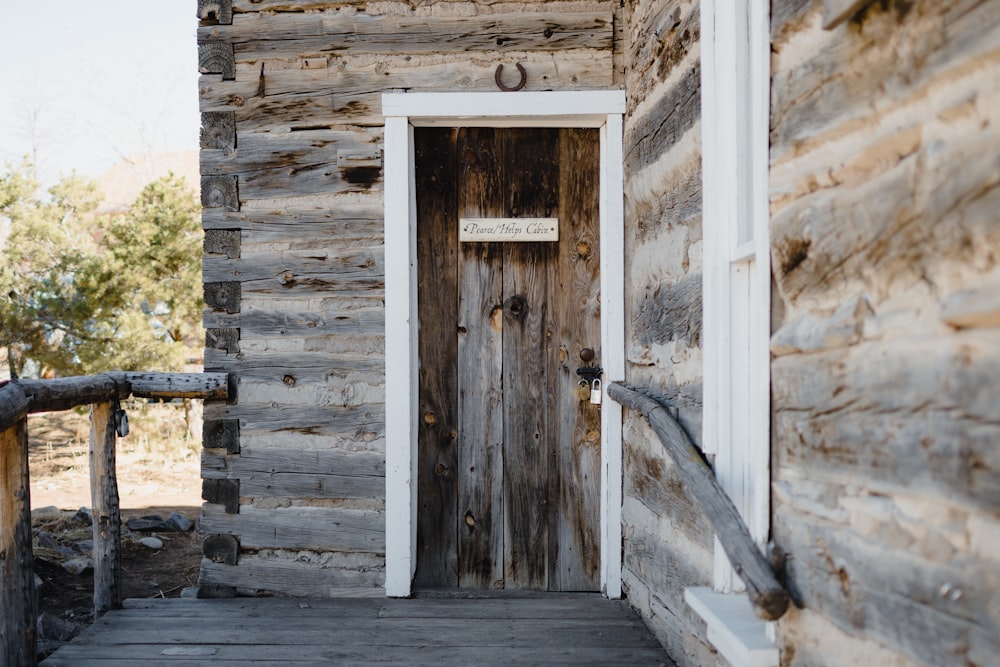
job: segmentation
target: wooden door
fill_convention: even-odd
[[[600,410],[579,387],[580,350],[591,347],[600,361],[599,288],[599,135],[595,129],[415,128],[418,234],[419,391],[418,518],[416,586],[553,590],[598,590],[599,580]],[[558,217],[559,242],[459,242],[459,218]]]

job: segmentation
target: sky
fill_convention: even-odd
[[[0,88],[0,166],[18,165],[25,156],[37,155],[38,173],[44,185],[54,184],[59,177],[73,172],[94,178],[128,154],[153,151],[197,151],[200,121],[197,96],[196,0],[171,0],[156,3],[143,0],[57,0],[44,4],[4,0],[0,23],[0,62],[4,62]]]

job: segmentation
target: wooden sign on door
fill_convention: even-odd
[[[459,242],[536,242],[559,241],[559,227],[557,218],[459,218]]]

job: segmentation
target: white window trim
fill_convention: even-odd
[[[626,108],[624,91],[574,91],[513,93],[384,93],[381,100],[385,123],[384,180],[385,184],[386,430],[386,549],[385,591],[388,597],[409,597],[416,561],[418,348],[416,226],[413,126],[562,127],[600,127],[601,360],[607,382],[624,380],[625,360],[624,331],[624,230],[622,116]],[[601,524],[601,589],[608,598],[621,598],[622,416],[622,407],[606,399],[601,406],[602,433]]]
[[[768,177],[770,65],[769,9],[766,0],[750,0],[747,4],[730,0],[701,0],[701,34],[704,264],[703,269],[703,357],[704,361],[703,448],[715,457],[715,469],[721,485],[730,494],[759,545],[766,543],[769,529],[770,471],[770,275]],[[734,664],[749,664],[744,643],[725,640],[746,635],[747,628],[763,629],[763,624],[752,624],[754,614],[744,595],[725,595],[743,590],[717,539],[715,544],[714,593],[706,589],[688,589],[684,595],[690,606],[707,621],[710,640]],[[741,239],[738,234],[740,217],[750,216],[752,239]],[[777,650],[755,659],[752,664],[777,664]]]

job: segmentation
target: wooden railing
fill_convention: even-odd
[[[789,606],[789,596],[778,580],[770,563],[757,546],[734,504],[720,484],[711,468],[680,425],[670,415],[666,407],[641,391],[616,382],[608,385],[607,394],[615,401],[644,415],[672,459],[688,493],[694,498],[710,522],[733,568],[745,584],[749,598],[758,616],[767,621],[778,620]]]
[[[90,468],[93,522],[94,604],[95,619],[110,609],[120,607],[122,600],[121,551],[121,524],[115,460],[117,434],[127,432],[127,421],[119,407],[120,401],[132,396],[143,398],[194,398],[225,400],[228,395],[228,375],[223,373],[178,374],[113,372],[99,375],[49,380],[19,380],[0,386],[0,615],[0,665],[12,667],[36,665],[36,616],[29,489],[27,414],[63,410],[84,405],[91,405]]]

